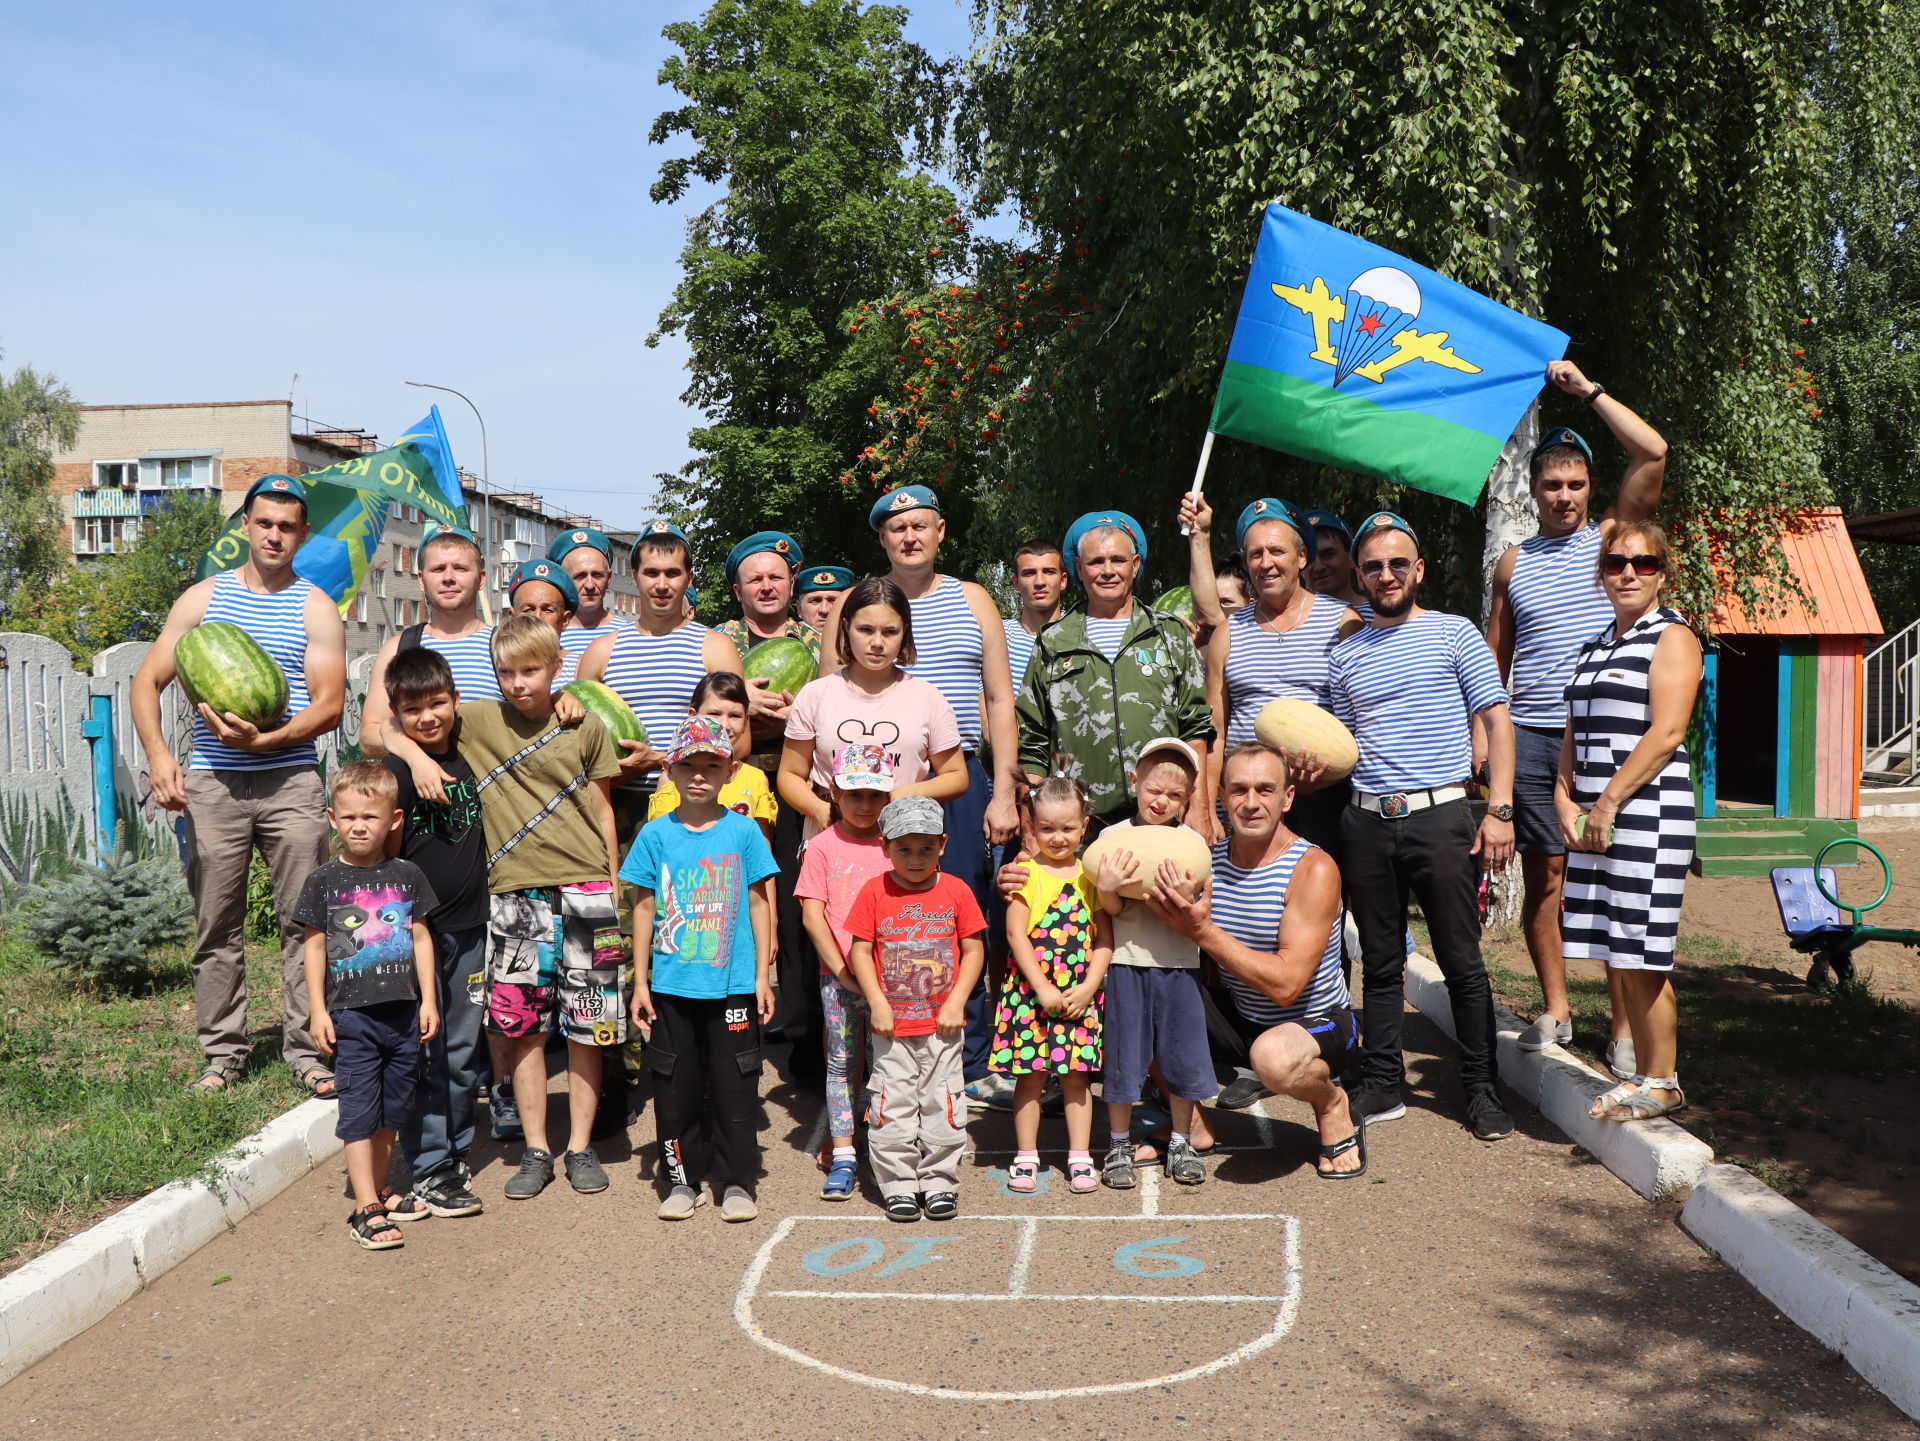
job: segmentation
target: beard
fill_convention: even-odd
[[[1402,592],[1398,599],[1390,603],[1383,603],[1370,598],[1370,603],[1375,614],[1391,619],[1405,615],[1415,604],[1415,593],[1410,587]]]

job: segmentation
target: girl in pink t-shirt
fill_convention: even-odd
[[[885,752],[895,776],[894,798],[921,794],[945,803],[965,793],[967,778],[955,714],[945,698],[930,682],[908,675],[899,665],[915,661],[909,602],[898,585],[884,576],[861,581],[848,594],[841,608],[837,638],[838,654],[849,657],[845,666],[804,686],[792,704],[776,783],[782,800],[805,817],[808,837],[832,824],[833,810],[829,799],[835,755],[846,745],[876,745]]]

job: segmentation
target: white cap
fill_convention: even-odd
[[[1136,772],[1144,768],[1150,757],[1157,753],[1168,752],[1176,753],[1184,759],[1197,775],[1202,768],[1199,755],[1187,742],[1171,737],[1160,737],[1147,742],[1136,756],[1133,767]]]

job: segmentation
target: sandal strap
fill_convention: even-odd
[[[1360,1146],[1362,1135],[1361,1129],[1357,1127],[1353,1133],[1339,1141],[1320,1145],[1319,1150],[1319,1158],[1325,1160],[1335,1160]]]

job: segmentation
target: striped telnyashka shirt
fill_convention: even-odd
[[[1360,757],[1351,779],[1356,790],[1380,794],[1435,788],[1466,781],[1471,771],[1470,714],[1508,700],[1493,656],[1480,632],[1467,619],[1443,612],[1423,611],[1392,627],[1367,626],[1336,645],[1330,656],[1329,675],[1333,713],[1354,733]]]
[[[420,634],[420,647],[440,654],[447,660],[462,702],[477,700],[499,700],[502,696],[490,649],[494,626],[484,626],[471,634],[453,639],[441,639],[424,630]]]
[[[1216,842],[1212,852],[1212,915],[1223,931],[1249,948],[1270,953],[1275,950],[1290,881],[1300,860],[1313,847],[1304,839],[1297,839],[1282,855],[1260,868],[1242,869],[1230,860],[1230,841]],[[1325,945],[1310,981],[1291,1005],[1282,1006],[1221,967],[1240,1013],[1256,1024],[1271,1026],[1351,1006],[1342,957],[1342,914],[1337,907]]]
[[[980,748],[983,731],[982,711],[984,639],[980,624],[968,606],[960,580],[944,574],[938,576],[933,591],[909,601],[917,661],[901,669],[933,684],[949,702],[958,722],[962,749],[971,752]]]
[[[1229,747],[1254,739],[1254,723],[1261,709],[1273,699],[1293,697],[1330,710],[1327,663],[1347,607],[1335,597],[1314,595],[1307,616],[1289,631],[1276,634],[1260,625],[1258,605],[1246,606],[1229,616],[1230,645],[1224,673],[1228,717],[1226,743]]]
[[[668,748],[681,721],[687,717],[693,692],[705,675],[704,642],[710,628],[690,621],[661,637],[633,628],[624,628],[616,634],[603,681],[631,708],[645,730],[650,744],[661,751]]]
[[[237,571],[218,573],[202,623],[218,621],[234,623],[252,637],[280,667],[288,681],[288,707],[276,724],[307,707],[311,700],[305,674],[305,655],[309,639],[304,614],[307,599],[317,588],[300,578],[283,590],[266,594],[253,592],[243,584]],[[190,769],[254,771],[317,765],[317,752],[311,742],[259,753],[231,747],[217,739],[195,710],[189,765]]]
[[[1565,537],[1534,536],[1519,545],[1508,589],[1514,636],[1510,683],[1513,723],[1543,729],[1559,729],[1566,724],[1565,690],[1582,645],[1612,617],[1611,607],[1597,578],[1596,564],[1601,542],[1600,527],[1590,525]]]

